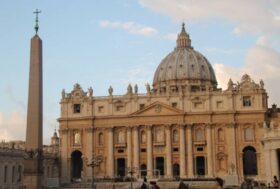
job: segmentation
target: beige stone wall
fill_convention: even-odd
[[[93,155],[103,155],[103,160],[100,166],[95,168],[94,175],[98,177],[111,176],[116,176],[116,158],[124,158],[129,161],[126,166],[131,166],[139,168],[135,175],[140,175],[139,167],[144,163],[147,167],[149,177],[153,177],[152,171],[155,167],[154,157],[164,157],[165,165],[164,164],[165,173],[164,177],[168,178],[173,177],[173,164],[183,165],[184,169],[180,174],[181,177],[196,177],[197,173],[195,169],[195,158],[199,156],[205,157],[205,177],[219,176],[223,177],[230,174],[237,175],[240,181],[244,180],[243,169],[243,149],[248,146],[252,146],[257,151],[258,175],[252,177],[259,180],[267,180],[266,166],[262,163],[265,158],[265,149],[261,142],[266,131],[262,124],[267,121],[266,113],[267,109],[267,95],[262,85],[256,83],[246,74],[238,84],[229,85],[227,90],[211,90],[195,92],[185,91],[181,92],[160,94],[149,91],[145,94],[138,94],[130,93],[120,96],[109,95],[105,97],[95,97],[86,92],[77,84],[74,87],[73,91],[62,95],[61,106],[61,116],[58,120],[60,126],[62,171],[62,182],[69,182],[71,178],[71,153],[76,150],[82,151],[83,158],[91,159]],[[93,171],[84,164],[85,178],[90,179]],[[75,144],[75,133],[80,133],[81,140],[79,144]],[[73,109],[75,105],[80,105],[80,113],[75,113]],[[244,105],[244,98],[250,98],[250,106]],[[178,140],[174,141],[174,131],[178,132]],[[141,142],[142,132],[145,133],[145,139]]]
[[[0,189],[9,188],[14,189],[18,189],[18,188],[23,186],[23,171],[24,167],[23,162],[23,154],[21,150],[12,149],[4,148],[0,148]]]

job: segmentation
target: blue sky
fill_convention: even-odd
[[[1,94],[0,105],[0,140],[12,140],[19,139],[23,140],[25,135],[30,44],[30,39],[34,34],[35,16],[32,12],[37,8],[43,12],[39,15],[40,24],[39,34],[43,41],[44,81],[44,142],[48,143],[54,129],[58,125],[60,93],[63,88],[69,93],[74,84],[78,82],[85,90],[92,85],[94,91],[94,95],[101,96],[107,95],[107,89],[111,84],[114,89],[114,94],[124,94],[129,83],[138,84],[140,92],[144,92],[144,83],[152,83],[153,75],[159,63],[175,46],[176,35],[180,31],[182,21],[186,21],[186,26],[194,48],[204,54],[214,67],[220,87],[224,87],[230,77],[235,82],[239,81],[242,74],[249,73],[256,82],[263,79],[270,97],[269,103],[279,103],[280,90],[276,87],[279,81],[280,61],[279,44],[280,20],[280,2],[275,0],[249,0],[245,2],[241,0],[231,0],[227,1],[211,0],[207,1],[199,0],[195,1],[187,0],[94,0],[74,1],[10,0],[1,3],[0,12],[0,61],[1,71],[0,90]]]

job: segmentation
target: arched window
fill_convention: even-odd
[[[258,174],[257,169],[257,157],[255,148],[251,146],[250,146],[243,148],[243,172],[245,176],[248,175],[256,175]]]
[[[147,176],[147,168],[146,164],[141,164],[140,168],[141,170],[140,169],[141,173],[141,176]]]
[[[5,165],[4,170],[4,183],[8,182],[7,181],[7,180],[8,174],[7,176],[8,172],[8,167],[9,166]]]
[[[173,130],[173,142],[175,143],[179,141],[179,139],[178,130]]]
[[[224,141],[224,132],[222,128],[219,128],[217,132],[218,132],[218,141]]]
[[[104,144],[104,136],[102,132],[100,132],[98,136],[98,143],[100,146]]]
[[[180,174],[180,167],[178,163],[174,163],[176,164],[173,164],[173,175],[174,177],[178,177]]]
[[[12,169],[12,183],[16,182],[15,181],[15,166],[13,166]]]
[[[201,141],[204,140],[204,132],[202,128],[198,128],[195,132],[195,136],[197,141]]]
[[[142,144],[146,143],[146,135],[145,131],[141,131],[141,142]]]
[[[245,128],[244,132],[244,136],[246,137],[244,137],[246,141],[254,140],[254,136],[253,129],[249,127],[247,128]]]
[[[18,167],[18,176],[19,174],[18,178],[18,182],[20,182],[22,177],[22,168],[20,164]]]

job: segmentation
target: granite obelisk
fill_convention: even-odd
[[[41,12],[37,10],[34,12],[36,15],[36,23],[35,27],[36,35],[31,39],[30,60],[29,85],[28,102],[27,119],[26,142],[25,146],[26,150],[25,166],[24,171],[24,183],[27,189],[37,189],[41,188],[42,184],[42,171],[43,155],[42,134],[43,100],[43,87],[42,52],[42,41],[38,35],[38,31],[39,27],[38,22],[38,14]]]

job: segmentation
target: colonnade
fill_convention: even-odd
[[[193,163],[194,156],[193,149],[192,128],[192,124],[188,125],[179,125],[179,153],[180,175],[181,178],[190,178],[194,177],[194,168]],[[139,126],[127,127],[126,137],[127,147],[126,159],[127,159],[127,167],[134,167],[140,169],[140,155]],[[164,176],[167,178],[173,178],[172,149],[172,125],[163,125],[165,134],[165,158],[164,156],[166,162],[165,166],[166,173]],[[147,177],[149,178],[153,177],[153,171],[155,168],[153,160],[155,153],[153,153],[153,129],[154,125],[146,125],[146,149]],[[115,168],[114,161],[114,138],[113,127],[108,130],[108,142],[107,163],[107,174],[112,177],[115,175],[114,168]],[[212,147],[212,143],[211,124],[207,125],[206,133],[207,149],[207,168],[207,176],[212,177],[213,173]]]

